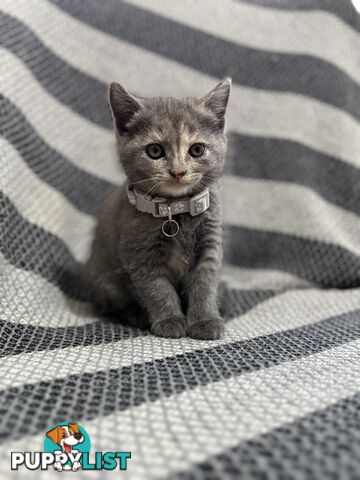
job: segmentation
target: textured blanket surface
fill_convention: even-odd
[[[45,431],[60,421],[78,422],[90,433],[93,451],[132,451],[127,473],[117,472],[116,477],[134,479],[176,478],[183,479],[360,479],[360,64],[359,15],[351,0],[202,0],[196,1],[137,0],[0,0],[0,478],[60,478],[57,472],[10,471],[10,451],[42,451]],[[225,75],[232,75],[233,85],[227,119],[229,150],[223,185],[225,260],[220,303],[228,321],[222,341],[166,340],[95,316],[78,272],[89,252],[96,212],[103,199],[124,177],[117,162],[111,121],[106,101],[107,84],[115,79],[139,95],[202,95]],[[114,473],[90,472],[85,478],[116,478]]]

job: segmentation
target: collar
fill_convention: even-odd
[[[127,183],[127,194],[129,202],[136,207],[138,211],[150,214],[156,217],[172,217],[170,216],[182,213],[189,213],[193,216],[196,216],[204,212],[209,208],[210,202],[210,197],[208,187],[198,194],[190,197],[185,197],[174,199],[169,199],[162,197],[152,197],[132,188]]]

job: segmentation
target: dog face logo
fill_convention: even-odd
[[[72,450],[74,446],[84,441],[84,436],[79,432],[79,428],[77,423],[69,424],[68,425],[58,426],[47,432],[46,434],[51,440],[62,448],[63,452],[68,453]]]
[[[77,459],[77,455],[79,452],[78,446],[82,445],[85,439],[84,435],[80,430],[78,423],[63,423],[54,427],[46,433],[46,437],[53,442],[53,450],[67,455],[71,460],[65,464],[60,461],[54,462],[54,468],[59,471],[68,470],[76,471],[81,468],[81,464]]]

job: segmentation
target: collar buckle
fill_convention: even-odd
[[[209,205],[209,192],[207,189],[192,197],[189,201],[189,211],[192,216],[196,216],[202,213],[208,209]]]

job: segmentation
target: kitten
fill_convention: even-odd
[[[154,335],[177,338],[187,335],[197,339],[218,339],[223,333],[223,321],[218,310],[217,299],[218,281],[222,258],[222,210],[220,184],[226,153],[226,138],[224,134],[224,117],[232,81],[227,77],[202,98],[146,98],[135,97],[118,84],[112,83],[109,90],[109,103],[113,118],[119,154],[128,182],[114,192],[105,203],[100,214],[90,257],[85,267],[85,275],[95,289],[95,301],[103,310],[115,312],[119,319],[143,328],[148,326]],[[165,197],[159,204],[150,200],[156,197]],[[192,213],[176,213],[189,208],[192,202]],[[182,200],[187,197],[192,198],[197,195],[190,203]],[[146,212],[160,213],[164,216],[158,217]]]

